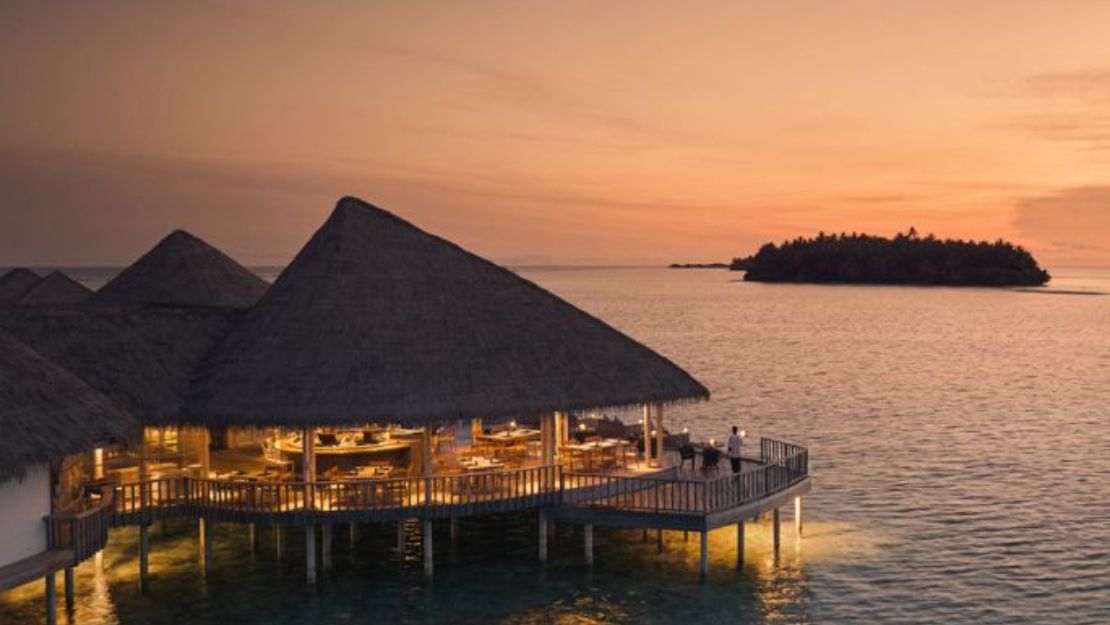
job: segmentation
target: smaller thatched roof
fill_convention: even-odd
[[[42,279],[23,296],[18,302],[18,306],[72,305],[80,303],[92,296],[92,291],[60,271],[54,271]]]
[[[153,248],[96,292],[90,300],[90,304],[129,307],[166,306],[247,308],[256,303],[268,289],[268,283],[213,246],[183,230],[175,230],[164,238]]]
[[[0,276],[0,306],[7,306],[14,305],[34,287],[40,282],[40,276],[26,268],[15,268]]]
[[[58,366],[74,374],[105,395],[146,424],[154,425],[176,418],[187,395],[197,366],[213,345],[221,339],[242,312],[236,310],[204,308],[104,309],[79,306],[67,307],[14,307],[0,315],[0,331],[6,331]]]
[[[11,336],[0,334],[0,464],[0,481],[21,475],[29,465],[57,461],[66,455],[89,449],[113,437],[127,436],[136,429],[136,421],[106,397],[72,374],[58,367]]]

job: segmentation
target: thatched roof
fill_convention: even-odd
[[[265,295],[214,353],[201,372],[194,397],[185,410],[184,421],[212,424],[321,424],[384,420],[433,421],[474,416],[497,418],[533,415],[545,412],[708,398],[708,390],[674,363],[523,278],[358,199],[346,197]]]
[[[16,304],[20,299],[40,281],[40,276],[26,268],[15,268],[0,276],[0,306],[7,306]]]
[[[0,465],[0,481],[22,475],[28,465],[60,460],[63,456],[89,449],[113,436],[126,436],[136,428],[136,421],[106,397],[72,374],[58,367],[11,336],[0,333]]]
[[[140,306],[178,306],[246,308],[257,302],[269,287],[265,281],[216,248],[183,230],[174,230],[152,249],[102,287],[90,300],[91,304],[129,307]]]
[[[188,393],[195,369],[200,361],[225,334],[240,313],[224,309],[184,309],[104,310],[79,307],[38,309],[17,307],[0,316],[0,330],[6,330],[57,365],[76,375],[146,424],[156,424],[176,419]]]
[[[71,305],[77,304],[91,297],[92,291],[63,273],[55,270],[42,279],[23,296],[18,302],[18,306]]]

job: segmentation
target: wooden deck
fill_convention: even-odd
[[[310,483],[291,481],[236,481],[178,476],[116,486],[112,522],[117,525],[143,523],[161,519],[187,516],[227,522],[304,525],[329,522],[372,522],[459,517],[544,508],[552,519],[570,522],[698,530],[723,525],[738,514],[758,514],[768,502],[809,491],[808,452],[803,447],[763,438],[758,459],[747,460],[741,474],[704,474],[671,468],[645,471],[578,472],[557,465],[529,467],[491,472],[413,478],[319,481]]]

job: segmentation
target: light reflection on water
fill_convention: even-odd
[[[733,529],[712,534],[710,577],[698,583],[698,539],[669,532],[663,554],[637,531],[598,530],[594,570],[582,566],[581,534],[562,527],[552,540],[552,560],[545,568],[536,564],[535,519],[515,517],[463,522],[460,548],[451,551],[445,528],[436,537],[436,579],[424,584],[415,526],[402,564],[393,553],[393,527],[364,528],[352,550],[337,531],[335,569],[313,592],[303,585],[303,533],[289,532],[285,557],[277,562],[270,531],[262,532],[263,550],[251,556],[244,528],[217,525],[212,579],[199,578],[194,524],[174,523],[152,530],[152,582],[148,595],[138,593],[135,529],[115,530],[98,583],[91,562],[78,569],[78,620],[82,625],[227,623],[279,625],[297,623],[793,623],[841,625],[855,623],[1104,624],[1110,621],[1110,440],[1110,296],[1044,296],[984,289],[922,289],[758,285],[729,282],[736,276],[722,271],[624,270],[524,271],[533,279],[676,360],[710,386],[714,401],[671,408],[667,424],[688,425],[696,438],[720,437],[735,422],[753,434],[780,437],[809,445],[817,482],[805,505],[805,539],[796,545],[786,506],[780,559],[774,561],[767,524],[750,529],[745,569],[736,573]],[[41,582],[0,596],[0,623],[41,623]],[[1110,292],[1110,273],[1056,271],[1055,288]]]

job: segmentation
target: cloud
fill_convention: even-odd
[[[1110,104],[1110,67],[1097,67],[1078,70],[1035,74],[1027,77],[1007,89],[1005,94],[1035,101],[1032,111],[1015,116],[1007,125],[1052,141],[1075,144],[1084,148],[1099,151],[1110,150],[1110,115],[1107,111]]]

